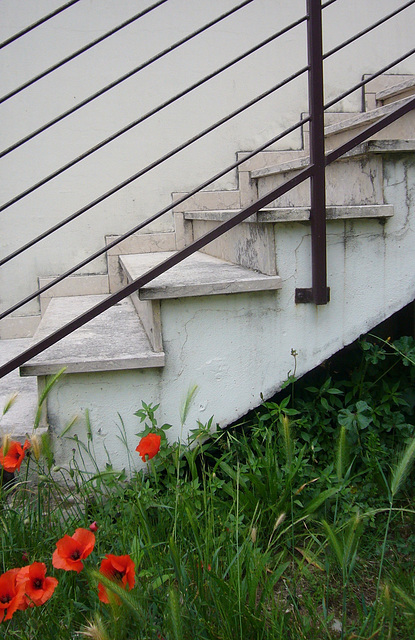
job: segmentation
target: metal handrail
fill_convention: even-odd
[[[0,213],[39,188],[43,186],[56,177],[77,164],[119,137],[137,126],[187,95],[204,84],[217,76],[270,43],[307,20],[307,15],[292,23],[261,42],[204,77],[180,92],[138,118],[77,157],[64,165],[30,187],[0,206]]]
[[[255,0],[244,0],[244,1],[193,32],[150,58],[146,61],[93,94],[59,115],[7,148],[0,152],[0,159],[27,142],[31,140],[48,129],[96,99],[155,62],[213,26],[247,5]]]
[[[111,307],[147,284],[154,279],[242,222],[258,211],[297,186],[312,176],[315,167],[311,164],[291,179],[284,183],[215,228],[202,236],[183,249],[177,252],[117,292],[112,294],[96,305],[20,354],[4,365],[0,367],[0,378],[6,375],[29,360],[107,310]],[[325,157],[325,164],[328,165],[371,136],[415,108],[415,98],[412,99],[375,123],[371,125],[348,141],[329,153]]]
[[[324,108],[323,57],[322,12],[318,2],[307,0],[307,7],[309,18],[307,25],[308,62],[310,70],[308,76],[309,111],[310,119],[310,164],[313,168],[310,178],[310,196],[311,204],[310,213],[311,235],[312,275],[312,296],[315,304],[324,304],[328,303],[327,278],[326,242],[326,197],[325,172]]]
[[[162,216],[212,184],[225,175],[272,145],[310,121],[310,117],[307,116],[279,134],[239,160],[230,165],[181,197],[137,225],[92,254],[76,265],[47,283],[28,296],[0,314],[0,320],[6,317],[49,289],[105,253],[113,247],[158,219]]]
[[[0,105],[30,86],[81,55],[110,37],[119,31],[132,24],[136,21],[156,8],[167,2],[169,0],[157,0],[159,1],[141,11],[110,30],[81,48],[64,58],[45,70],[11,91],[0,98]]]
[[[43,24],[60,13],[64,11],[81,0],[70,0],[64,5],[63,5],[45,16],[44,16],[37,21],[26,27],[19,32],[10,37],[1,43],[0,44],[0,49],[4,48],[21,37]]]
[[[183,150],[243,112],[278,90],[303,74],[308,70],[308,65],[291,75],[229,114],[211,125],[198,134],[187,140],[134,174],[112,188],[108,191],[78,210],[37,237],[4,258],[0,262],[1,266],[45,238],[105,200],[130,184],[164,162],[176,155]]]
[[[0,206],[0,213],[25,197],[32,193],[122,135],[188,94],[258,50],[307,20],[307,15],[299,19],[264,40],[260,43],[190,86],[186,89],[151,110],[75,158]],[[29,81],[24,85],[0,99],[0,103],[25,88],[52,71],[66,63],[127,25],[167,0],[160,0],[160,2],[131,18],[106,34],[78,51],[43,73]],[[379,20],[357,34],[344,41],[326,53],[322,55],[324,60],[392,18],[411,5],[415,3],[415,0],[409,0],[405,4]],[[9,153],[25,142],[32,140],[32,133],[26,137],[0,153],[0,158]],[[338,0],[330,0],[321,7],[328,6]],[[39,128],[35,134],[42,133],[43,129]],[[338,97],[336,101],[341,100],[344,96]],[[70,116],[71,110],[65,113]],[[170,52],[172,48],[164,51]],[[352,93],[354,89],[345,94]],[[95,93],[93,98],[98,97]],[[181,45],[184,41],[179,41]]]
[[[260,209],[307,179],[317,182],[319,173],[324,176],[324,166],[332,162],[351,149],[404,114],[415,108],[415,98],[413,98],[350,140],[325,156],[315,152],[315,142],[313,142],[312,160],[309,166],[288,182],[267,194],[255,203],[202,237],[115,294],[111,295],[98,305],[15,358],[6,365],[0,368],[0,378],[2,376],[81,326],[139,288],[244,220]],[[321,125],[324,121],[324,109],[333,104],[379,75],[384,72],[385,66],[383,70],[377,72],[332,101],[323,106],[321,77],[318,81],[320,96],[314,100],[318,109],[311,107],[309,116],[256,150],[182,198],[159,212],[88,258],[82,263],[64,274],[2,314],[0,319],[4,317],[83,266],[140,229],[190,197],[229,171],[247,160],[305,122],[310,121],[311,138],[315,137],[313,131],[317,127],[321,138],[325,133]],[[404,6],[325,54],[320,51],[316,53],[311,45],[309,53],[309,65],[289,78],[297,77],[313,66],[313,73],[322,73],[318,69],[323,60],[409,6],[414,4],[415,0],[409,0]],[[309,35],[321,29],[321,10],[337,0],[329,0],[322,5],[320,0],[307,0]],[[325,304],[327,299],[325,283],[318,276],[319,284],[315,285],[313,277],[312,300],[318,304]],[[318,208],[319,225],[323,222],[325,234],[325,202],[320,200],[320,204],[316,204],[316,199],[312,193],[311,214],[312,221],[314,213]],[[105,199],[143,174],[139,172],[105,194]],[[277,89],[278,85],[242,107],[242,111]],[[226,121],[241,111],[237,110],[206,130],[204,135]],[[388,69],[415,52],[414,48],[386,67]],[[196,137],[173,150],[173,155],[199,137]],[[101,197],[86,207],[90,208],[102,201]],[[83,208],[74,214],[76,217],[88,209]],[[317,38],[321,49],[321,33]],[[0,265],[14,256],[10,254]],[[153,163],[143,170],[154,168]],[[310,86],[314,86],[314,81],[310,78]],[[326,252],[325,246],[318,252]],[[22,252],[25,248],[19,248],[18,253]],[[48,230],[47,235],[54,231]],[[320,21],[320,27],[315,25]]]

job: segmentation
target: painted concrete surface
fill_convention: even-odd
[[[154,349],[165,352],[165,367],[83,373],[83,348],[68,347],[73,372],[63,376],[48,397],[48,416],[58,464],[66,464],[73,454],[74,434],[86,441],[85,412],[89,410],[97,458],[102,467],[110,459],[116,468],[140,465],[135,449],[140,422],[133,414],[143,402],[159,404],[158,420],[171,422],[170,439],[185,438],[189,430],[211,418],[221,426],[234,421],[278,390],[294,365],[292,350],[297,351],[297,375],[301,375],[415,298],[414,231],[414,161],[409,154],[396,153],[338,163],[330,169],[328,202],[334,205],[388,206],[388,216],[371,219],[333,219],[328,222],[328,262],[331,302],[325,307],[294,304],[295,288],[311,285],[310,234],[306,216],[308,193],[299,190],[298,200],[285,202],[302,210],[298,223],[263,218],[261,229],[247,233],[244,224],[231,251],[221,239],[214,254],[272,275],[278,273],[282,289],[160,300],[156,315],[147,300],[135,306],[154,318],[146,323],[157,336],[151,341]],[[4,255],[141,169],[183,141],[305,64],[304,24],[288,34],[281,45],[271,45],[242,64],[136,129],[2,213],[0,221],[1,251]],[[253,149],[296,121],[307,108],[305,76],[276,97],[270,98],[145,177],[133,183],[1,270],[1,308],[36,289],[39,280],[62,272],[104,244],[105,237],[120,234],[171,202],[171,193],[187,191],[235,160],[235,151]],[[147,69],[58,126],[1,159],[0,204],[4,202],[206,74],[304,13],[304,1],[256,0],[230,21],[157,63],[157,82]],[[167,12],[155,12],[79,60],[1,105],[1,150],[168,45],[235,5],[231,0],[213,0],[203,3],[169,0]],[[2,52],[1,95],[144,7],[144,0],[114,5],[111,0],[93,0],[78,5]],[[326,101],[412,47],[414,6],[395,20],[392,32],[383,27],[325,62]],[[251,201],[257,190],[250,173],[282,160],[298,161],[302,133],[298,131],[256,160],[213,184],[209,193],[199,194],[181,210],[236,208]],[[352,0],[345,5],[337,2],[324,10],[325,46],[327,51],[401,4],[401,0]],[[1,40],[55,7],[54,0],[25,4],[3,0],[0,7],[0,36]],[[107,262],[101,257],[81,270],[85,274],[101,275],[111,290],[119,286],[122,275],[116,250]],[[152,225],[154,243],[168,241],[163,250],[172,250],[172,232],[173,213]],[[31,335],[38,324],[39,300],[26,305],[19,323],[21,335]],[[176,216],[176,246],[182,246],[197,228]],[[185,425],[180,424],[180,409],[190,386],[199,386]],[[335,106],[341,111],[360,112],[363,101],[360,91]],[[412,74],[415,69],[412,57],[395,68],[393,73]],[[275,185],[274,176],[258,177],[259,191]],[[114,346],[104,319],[101,347]],[[411,117],[400,132],[406,139],[415,137]],[[327,117],[340,134],[339,113]],[[59,436],[75,415],[77,419],[65,438]],[[374,89],[370,108],[378,106]],[[31,421],[28,413],[21,422]]]
[[[21,368],[21,373],[26,376],[44,376],[56,372],[65,366],[66,373],[81,373],[91,371],[121,370],[164,366],[164,354],[153,352],[144,329],[130,299],[124,299],[112,307],[24,364]],[[53,298],[32,340],[36,343],[105,299],[105,296],[77,296]]]
[[[139,296],[141,300],[189,297],[259,291],[280,288],[281,282],[279,276],[268,276],[250,269],[217,258],[203,253],[197,252],[163,274],[159,276],[139,290]],[[130,280],[134,280],[173,255],[169,252],[160,252],[161,253],[124,256],[120,259],[124,269],[128,273]]]
[[[140,467],[140,459],[135,450],[139,440],[135,434],[143,428],[138,418],[132,414],[141,408],[141,402],[157,404],[160,399],[160,369],[144,369],[119,372],[103,372],[92,374],[70,374],[60,380],[48,398],[48,417],[53,444],[56,464],[67,466],[76,451],[76,443],[70,438],[77,437],[87,445],[86,415],[88,411],[92,429],[94,454],[100,467],[104,468],[107,462],[111,462],[115,469],[124,469],[129,470],[130,464]],[[90,471],[94,469],[93,462],[84,455],[86,466]],[[73,421],[73,426],[64,436],[60,436],[65,428]]]
[[[276,42],[270,44],[158,115],[154,116],[11,207],[0,219],[1,254],[6,254],[135,173],[181,143],[277,83],[306,64],[305,27],[303,23]],[[231,60],[304,14],[305,0],[257,0],[210,30],[131,78],[1,160],[0,203],[4,203],[93,146]],[[256,105],[154,171],[138,179],[1,270],[1,308],[37,289],[37,279],[59,274],[104,245],[106,234],[120,234],[172,202],[170,193],[189,190],[232,163],[238,150],[252,150],[295,122],[307,110],[305,74],[294,83]],[[87,53],[0,105],[0,149],[6,148],[124,74],[235,5],[234,0],[210,0],[206,2],[171,0]],[[92,0],[77,4],[1,51],[1,96],[146,7],[144,0],[115,3],[111,0]],[[412,47],[415,7],[411,7],[394,19],[393,28],[382,26],[325,61],[326,101],[360,81],[363,74],[381,67]],[[329,50],[400,5],[402,0],[353,0],[332,4],[324,10],[325,50]],[[24,2],[2,0],[0,7],[0,38],[4,39],[58,6],[55,0]],[[355,92],[335,107],[339,110],[358,112],[361,108],[361,92]],[[212,185],[211,189],[236,189],[237,174],[233,172]],[[301,131],[296,131],[275,147],[295,149],[301,146]],[[107,266],[103,256],[82,269],[82,273],[104,274]],[[169,213],[151,227],[155,230],[172,230],[174,218]],[[393,69],[393,73],[414,73],[413,56]],[[37,299],[20,311],[24,316],[40,313]]]
[[[415,160],[405,155],[385,157],[385,201],[394,207],[395,215],[382,223],[375,219],[335,220],[328,222],[328,283],[331,289],[331,301],[327,306],[294,305],[295,287],[306,287],[311,285],[309,226],[303,223],[275,224],[277,270],[282,280],[282,289],[275,291],[161,300],[161,316],[166,364],[162,370],[99,374],[89,379],[77,374],[66,376],[50,394],[48,409],[53,431],[58,434],[76,413],[80,419],[73,431],[80,437],[86,437],[81,415],[89,407],[101,465],[105,462],[107,449],[116,464],[129,465],[128,459],[117,437],[121,414],[131,448],[136,446],[139,421],[133,414],[143,401],[160,404],[158,420],[172,424],[169,439],[186,438],[188,431],[196,427],[198,421],[204,424],[213,416],[214,422],[223,426],[237,419],[277,391],[294,367],[293,350],[297,352],[297,375],[302,375],[351,342],[415,298],[415,261],[414,257],[415,225]],[[195,384],[198,388],[184,427],[180,423],[180,409],[188,391]],[[71,453],[73,443],[58,439],[57,458],[64,462]],[[136,466],[142,464],[133,454]]]

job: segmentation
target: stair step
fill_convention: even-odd
[[[327,207],[327,220],[353,219],[374,218],[388,218],[394,216],[394,209],[393,205],[352,205],[348,206],[331,206]],[[252,215],[249,219],[249,222],[265,223],[288,222],[302,222],[309,221],[310,217],[310,207],[272,207],[260,209],[257,214],[254,221]],[[203,211],[189,212],[184,215],[187,220],[200,221],[212,221],[223,222],[237,214],[241,210],[227,211],[214,210],[216,211]]]
[[[23,441],[27,435],[31,433],[36,413],[38,400],[37,385],[36,380],[31,378],[23,378],[19,376],[18,369],[0,379],[0,435],[6,434],[10,434],[14,440]],[[22,338],[24,339],[0,340],[0,364],[5,363],[28,348],[32,342],[32,338]],[[7,413],[1,416],[6,403],[13,394],[17,394],[16,400]]]
[[[379,106],[382,100],[379,100],[379,95],[384,91],[393,90],[407,81],[411,82],[414,78],[414,74],[390,74],[386,73],[374,78],[367,74],[362,75],[366,83],[363,88],[363,93],[364,111],[369,111]],[[398,96],[404,97],[404,94],[398,94],[393,91],[394,95],[393,99],[396,100]]]
[[[412,96],[410,96],[386,105],[365,112],[359,113],[351,117],[347,117],[342,121],[331,125],[325,128],[325,134],[326,138],[347,132],[357,128],[362,128],[367,126],[392,112],[399,107],[402,106],[412,99]]]
[[[415,77],[411,77],[403,81],[392,86],[386,88],[376,93],[376,102],[382,104],[386,104],[392,101],[396,101],[396,96],[407,97],[415,94]]]
[[[398,153],[415,152],[415,139],[407,140],[370,140],[362,143],[346,154],[336,162],[353,158],[358,158],[368,154]],[[250,171],[251,179],[257,180],[261,178],[293,171],[298,171],[308,166],[310,162],[310,155],[303,155],[292,160],[273,165],[261,169]]]
[[[164,353],[155,353],[152,349],[140,320],[137,315],[131,301],[127,298],[105,312],[31,360],[21,367],[21,375],[26,376],[48,375],[66,367],[66,373],[76,373],[148,368],[164,366]],[[99,295],[90,295],[53,298],[50,303],[33,338],[34,344],[103,300],[107,296]]]
[[[139,296],[141,300],[174,298],[270,290],[281,288],[282,284],[280,276],[268,276],[252,270],[211,256],[203,253],[197,252],[140,289]],[[173,252],[160,252],[156,253],[120,256],[120,262],[130,282],[134,280],[175,253]]]

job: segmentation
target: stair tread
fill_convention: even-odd
[[[369,205],[349,205],[327,206],[327,220],[352,219],[377,218],[385,218],[394,216],[394,205],[376,204]],[[269,207],[259,210],[255,222],[260,223],[291,222],[302,222],[310,220],[310,207],[304,206],[296,207]],[[237,214],[240,210],[227,211],[215,210],[210,211],[190,211],[185,214],[185,219],[190,220],[201,221],[206,220],[222,222]]]
[[[407,140],[369,140],[360,144],[349,152],[343,155],[339,160],[361,156],[370,153],[378,154],[385,153],[390,153],[411,152],[415,151],[415,139]],[[310,155],[304,155],[289,161],[271,165],[264,168],[251,171],[250,175],[252,179],[256,179],[280,173],[285,173],[302,169],[308,166],[310,162]]]
[[[152,349],[143,327],[130,300],[126,299],[116,304],[105,312],[26,363],[21,368],[21,375],[45,375],[56,372],[62,367],[66,367],[66,373],[78,373],[94,371],[107,371],[164,366],[164,353],[155,353]],[[33,339],[34,344],[107,297],[103,295],[88,295],[53,298],[50,303],[41,321]]]
[[[362,125],[369,124],[392,112],[399,107],[404,105],[409,101],[413,99],[413,96],[401,99],[389,104],[364,112],[358,113],[351,117],[347,117],[342,121],[325,127],[325,136],[335,135],[335,134],[358,127]]]
[[[277,276],[269,276],[203,253],[197,252],[185,260],[143,287],[139,292],[140,299],[160,299],[245,292],[277,289],[281,288],[281,278]],[[175,253],[173,252],[158,252],[151,254],[134,254],[126,256],[120,256],[120,262],[130,281],[134,280]]]
[[[415,87],[415,76],[405,80],[382,90],[376,93],[376,100],[381,101],[390,98],[399,94],[407,91]]]

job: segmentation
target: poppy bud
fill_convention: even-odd
[[[98,530],[98,525],[96,521],[94,521],[89,527],[90,531],[95,532]]]

